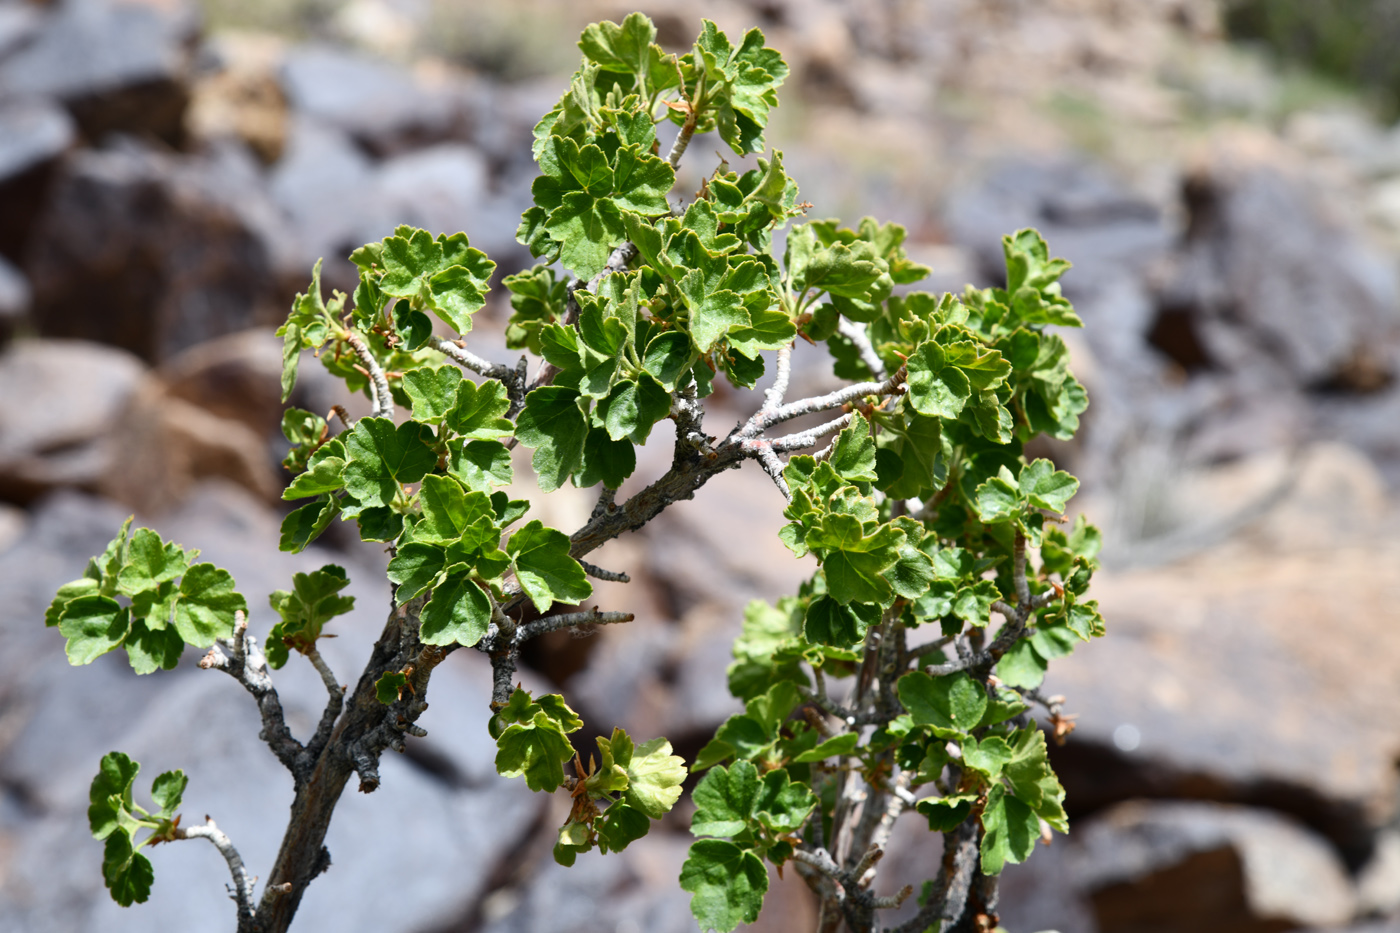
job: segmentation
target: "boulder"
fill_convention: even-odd
[[[289,121],[288,106],[278,75],[285,43],[274,35],[226,33],[210,40],[203,53],[212,60],[213,67],[201,72],[192,87],[187,126],[194,137],[202,141],[236,139],[247,145],[263,164],[271,165],[280,158],[285,147]]]
[[[291,49],[282,68],[282,83],[291,106],[298,113],[345,131],[369,152],[381,157],[462,136],[466,126],[463,102],[450,77],[416,73],[381,59],[328,45],[309,45]]]
[[[111,427],[109,443],[113,458],[111,468],[103,473],[95,486],[101,493],[146,514],[158,515],[169,511],[185,499],[198,481],[217,478],[236,484],[268,503],[279,501],[283,483],[276,462],[270,457],[266,438],[239,421],[223,417],[173,396],[157,378],[144,381],[132,395],[129,403]]]
[[[192,5],[144,0],[113,2],[106,0],[76,0],[53,5],[28,42],[0,61],[0,85],[12,94],[58,99],[70,110],[85,137],[96,141],[112,133],[146,134],[178,147],[184,138],[183,119],[188,97],[187,82],[191,56],[198,33],[198,18]]]
[[[1391,262],[1370,245],[1356,227],[1322,205],[1327,193],[1278,159],[1259,152],[1252,143],[1236,141],[1219,145],[1186,179],[1183,198],[1189,217],[1177,274],[1168,282],[1162,304],[1189,310],[1200,326],[1206,350],[1232,369],[1250,365],[1280,369],[1295,385],[1363,393],[1388,385],[1400,360],[1400,280]],[[1226,343],[1232,331],[1239,335],[1234,344]]]
[[[1178,476],[1180,492],[1200,514],[1229,514],[1248,503],[1272,506],[1251,514],[1223,543],[1207,537],[1163,566],[1104,570],[1093,583],[1110,635],[1053,665],[1043,690],[1067,696],[1080,726],[1064,747],[1051,750],[1074,818],[1131,797],[1204,799],[1269,807],[1287,813],[1329,840],[1355,870],[1372,858],[1376,830],[1393,816],[1397,740],[1392,726],[1400,712],[1400,637],[1391,621],[1400,586],[1393,568],[1400,557],[1391,528],[1394,511],[1382,481],[1363,456],[1343,448],[1325,447],[1309,451],[1299,463],[1282,463],[1215,485]]]
[[[16,261],[21,259],[59,157],[71,146],[76,135],[73,121],[62,107],[48,101],[32,98],[0,98],[0,256]]]
[[[1335,927],[1354,918],[1357,895],[1334,848],[1295,822],[1268,811],[1211,804],[1129,802],[1115,808],[1077,829],[1073,846],[1077,885],[1089,893],[1099,933],[1167,933],[1178,930],[1267,933],[1309,926]]]
[[[35,230],[25,264],[33,290],[33,316],[39,332],[47,336],[80,337],[120,346],[154,363],[209,338],[259,325],[274,326],[286,315],[276,275],[278,257],[286,253],[280,219],[262,192],[255,166],[238,150],[223,150],[207,156],[179,157],[129,143],[111,149],[82,151],[67,162],[55,179],[52,194]]]
[[[357,279],[357,270],[347,259],[352,251],[372,239],[378,239],[391,233],[396,223],[378,201],[373,163],[345,131],[317,119],[296,115],[291,120],[284,155],[270,170],[267,190],[277,207],[292,240],[287,261],[289,275],[293,263],[304,279],[317,259],[323,260],[322,278],[327,287],[337,287],[350,293]]]
[[[0,498],[13,502],[26,503],[51,490],[66,487],[94,489],[118,466],[111,440],[112,428],[147,377],[145,365],[135,356],[119,349],[81,341],[23,340],[11,344],[0,357],[0,396],[23,403],[0,406]]]

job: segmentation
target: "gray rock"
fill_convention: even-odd
[[[426,229],[433,235],[466,231],[472,243],[479,248],[489,239],[501,240],[502,218],[487,209],[489,175],[485,158],[472,147],[459,143],[444,143],[389,159],[381,166],[377,181],[384,207],[397,221]],[[507,232],[513,242],[512,227]],[[386,228],[380,236],[390,233]]]
[[[128,349],[155,362],[206,339],[256,326],[280,323],[286,313],[276,274],[277,257],[284,253],[282,222],[262,192],[255,165],[232,149],[196,158],[176,157],[131,144],[103,151],[82,151],[69,160],[55,179],[52,195],[34,231],[26,265],[33,289],[35,323],[43,335],[93,339]]]
[[[283,156],[269,174],[268,191],[290,228],[294,245],[290,259],[305,277],[317,259],[324,259],[322,274],[326,286],[352,290],[357,274],[347,256],[366,241],[391,234],[395,222],[378,202],[373,163],[352,141],[346,131],[308,117],[296,117],[292,122]]]
[[[27,502],[46,491],[61,487],[95,487],[115,465],[109,433],[147,372],[140,360],[125,351],[80,341],[25,340],[12,344],[0,357],[0,392],[5,398],[25,400],[24,404],[5,405],[0,411],[0,496],[13,501]]]
[[[76,135],[73,121],[62,107],[40,99],[0,98],[0,255],[18,261],[22,255],[58,158],[70,147]]]
[[[1294,478],[1285,498],[1235,537],[1168,566],[1096,573],[1093,587],[1111,635],[1052,665],[1043,690],[1067,696],[1080,726],[1064,746],[1051,752],[1066,787],[1072,817],[1133,797],[1191,797],[1268,807],[1288,814],[1329,839],[1353,870],[1371,859],[1376,830],[1395,810],[1391,723],[1400,710],[1400,673],[1391,662],[1390,604],[1397,598],[1396,549],[1389,523],[1393,510],[1378,476],[1362,457],[1333,449],[1319,451],[1285,467]],[[1276,468],[1259,472],[1252,482],[1222,485],[1214,498],[1236,505],[1257,500],[1279,481]],[[1204,487],[1191,499],[1201,511],[1211,508]]]
[[[1173,238],[1159,208],[1118,181],[1105,167],[1084,160],[1063,159],[1052,161],[1009,160],[993,168],[980,184],[955,193],[949,200],[944,219],[955,242],[974,251],[987,282],[1000,283],[1005,276],[1001,237],[1029,225],[1038,228],[1049,243],[1053,254],[1072,261],[1075,269],[1062,280],[1066,293],[1077,301],[1123,275],[1138,275],[1169,250]]]
[[[384,156],[460,136],[464,118],[459,97],[452,84],[423,82],[406,69],[383,60],[330,46],[310,45],[291,50],[282,69],[282,80],[289,103],[295,111],[341,129],[374,154]]]
[[[1224,157],[1189,180],[1184,197],[1191,215],[1180,272],[1167,290],[1166,303],[1194,309],[1200,319],[1217,321],[1217,328],[1239,330],[1264,363],[1280,368],[1295,384],[1314,387],[1336,382],[1341,387],[1366,391],[1360,369],[1393,374],[1400,351],[1400,280],[1391,264],[1351,229],[1315,205],[1321,194],[1270,167],[1233,163]],[[1203,330],[1208,352],[1228,358],[1228,352],[1210,330]]]
[[[1294,822],[1267,811],[1198,803],[1133,803],[1124,804],[1094,819],[1076,832],[1077,883],[1090,892],[1100,933],[1117,931],[1220,930],[1279,930],[1305,925],[1332,926],[1348,923],[1355,914],[1356,894],[1335,851],[1323,840]]]
[[[95,140],[114,132],[150,134],[176,146],[183,138],[182,118],[189,94],[185,86],[192,46],[199,27],[193,7],[184,4],[113,3],[102,0],[75,0],[56,6],[31,41],[0,62],[0,86],[17,95],[59,98],[70,109],[86,137]]]
[[[8,3],[0,7],[0,60],[30,40],[38,30],[43,20],[42,11],[32,4]]]

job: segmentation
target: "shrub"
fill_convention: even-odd
[[[782,543],[819,567],[797,593],[747,608],[727,686],[744,704],[697,756],[692,846],[679,879],[701,928],[727,931],[758,917],[772,864],[801,874],[821,901],[822,929],[876,930],[878,913],[913,893],[875,894],[876,867],[895,820],[905,812],[944,836],[945,860],[904,931],[934,930],[968,915],[995,926],[997,875],[1067,821],[1033,706],[1045,707],[1056,739],[1070,729],[1056,701],[1037,692],[1049,662],[1103,631],[1096,604],[1085,597],[1100,538],[1084,520],[1061,526],[1077,480],[1022,451],[1034,436],[1072,437],[1087,400],[1051,327],[1081,324],[1056,282],[1067,268],[1032,230],[1006,237],[1006,286],[939,295],[909,289],[930,271],[907,257],[898,225],[802,219],[776,255],[774,234],[806,210],[776,150],[741,175],[722,162],[683,212],[669,202],[675,168],[694,132],[714,130],[738,155],[764,153],[764,126],[788,67],[755,29],[736,44],[708,22],[688,55],[664,54],[641,14],[585,29],[582,67],[534,133],[540,171],[518,235],[542,263],[505,279],[513,310],[505,340],[528,354],[514,367],[486,363],[460,338],[435,336],[433,318],[466,336],[495,266],[466,239],[404,227],[352,254],[360,279],[354,294],[322,298],[318,269],[285,323],[284,396],[291,392],[305,350],[372,403],[372,414],[334,428],[315,412],[288,410],[287,500],[304,501],[282,523],[281,550],[301,552],[334,520],[355,521],[362,539],[388,543],[395,606],[349,698],[316,649],[328,626],[352,607],[344,570],[330,564],[271,595],[265,640],[250,634],[247,602],[228,573],[129,521],[79,580],[62,587],[47,614],[77,665],[120,647],[140,674],[175,667],[186,644],[208,650],[200,667],[227,671],[259,704],[266,744],[291,774],[296,796],[280,852],[259,898],[232,842],[213,824],[181,825],[182,772],[156,777],[148,810],[133,795],[139,765],[117,751],[105,756],[92,786],[91,830],[105,845],[104,878],[119,904],[145,901],[154,876],[144,846],[200,836],[216,844],[233,876],[239,931],[285,931],[307,886],[328,864],[322,840],[347,781],[373,792],[381,754],[425,733],[418,723],[435,668],[456,649],[482,651],[494,669],[490,722],[500,774],[522,777],[529,790],[573,797],[553,854],[563,864],[627,848],[676,804],[688,771],[665,738],[635,739],[619,727],[589,751],[570,742],[583,723],[561,694],[533,695],[514,683],[521,645],[550,630],[628,622],[632,616],[586,607],[592,578],[627,580],[585,560],[595,549],[696,493],[714,475],[755,460],[786,503]],[[570,534],[529,518],[532,502],[507,497],[515,445],[526,445],[542,495],[571,483],[600,490],[591,518]],[[303,743],[289,733],[271,677],[299,654],[320,671],[330,698],[315,733]],[[771,364],[775,374],[752,415],[720,437],[708,433],[705,402],[718,378],[751,390]],[[787,399],[794,341],[825,342],[842,389],[796,401]],[[614,493],[636,468],[635,449],[663,419],[676,423],[671,467],[623,502]],[[677,127],[667,158],[659,156],[658,124]]]

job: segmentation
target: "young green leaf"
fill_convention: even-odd
[[[730,932],[741,923],[752,923],[757,919],[768,887],[768,876],[762,860],[752,852],[725,840],[705,839],[692,844],[680,875],[680,884],[683,890],[692,893],[691,910],[702,931]]]
[[[432,596],[422,609],[420,637],[424,644],[441,645],[457,644],[467,647],[474,645],[485,635],[490,622],[492,613],[490,597],[477,583],[468,578],[466,574],[449,572],[446,580],[434,587]]]
[[[548,492],[559,488],[580,465],[588,432],[587,419],[578,406],[578,391],[549,385],[530,392],[516,424],[516,436],[527,446],[535,448],[531,463],[542,490]]]
[[[569,554],[570,540],[563,532],[545,526],[535,519],[510,536],[506,549],[511,558],[511,565],[523,589],[540,612],[546,612],[555,602],[578,603],[592,594],[592,588],[581,565]]]

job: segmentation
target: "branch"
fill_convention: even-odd
[[[226,860],[233,879],[233,898],[237,905],[239,931],[250,928],[257,915],[253,900],[253,882],[246,869],[239,853],[227,835],[206,815],[204,825],[176,829],[174,834],[177,839],[204,838],[209,840]]]
[[[765,392],[763,410],[774,410],[781,406],[790,383],[791,369],[791,357],[794,345],[790,343],[777,350],[775,379],[774,384]]]
[[[318,757],[333,733],[335,723],[343,709],[345,688],[339,684],[326,662],[313,645],[305,654],[319,673],[328,691],[329,699],[315,733],[307,746],[307,756],[314,759]]]
[[[876,352],[869,338],[865,325],[840,316],[838,326],[838,332],[852,342],[855,346],[863,363],[869,368],[874,378],[879,381],[887,377],[883,362]]]
[[[827,394],[794,402],[772,409],[761,409],[727,438],[725,444],[731,444],[755,437],[773,425],[806,415],[839,407],[870,395],[885,396],[900,394],[907,374],[907,367],[902,366],[897,372],[882,382],[868,382],[855,384]]]
[[[1031,598],[1026,573],[1027,562],[1026,553],[1026,540],[1023,534],[1018,530],[1015,535],[1013,546],[1013,579],[1017,600],[1017,611],[1024,612],[1028,610]]]
[[[773,481],[786,500],[790,502],[792,498],[792,493],[783,475],[784,466],[773,450],[772,443],[766,440],[754,440],[744,441],[741,447],[745,454],[757,459],[764,471]]]
[[[625,623],[634,620],[635,614],[625,612],[602,612],[595,608],[590,610],[545,617],[519,626],[514,638],[514,644],[518,646],[531,639],[549,632],[581,625]]]
[[[978,858],[979,843],[977,826],[973,820],[968,820],[952,831],[944,834],[945,849],[942,875],[937,879],[934,893],[916,916],[894,929],[890,933],[922,933],[940,920],[948,921],[944,929],[952,928],[962,916],[965,909]]]
[[[787,435],[768,441],[774,451],[785,452],[802,449],[813,446],[821,438],[837,432],[849,425],[852,419],[852,414],[848,413],[838,418],[808,430]],[[744,443],[754,443],[752,440]]]
[[[359,334],[350,330],[345,338],[368,373],[371,385],[372,404],[372,417],[393,418],[393,402],[385,373]]]
[[[311,763],[302,745],[290,733],[263,654],[256,641],[248,635],[246,615],[240,610],[235,613],[235,631],[232,639],[218,641],[199,663],[200,668],[221,670],[231,675],[253,696],[259,708],[263,724],[259,737],[268,744],[274,754],[290,771],[298,785],[306,781]]]
[[[680,160],[687,148],[696,130],[698,121],[698,114],[692,102],[684,123],[673,143],[666,159],[674,169],[678,168]],[[697,85],[696,94],[700,94],[702,90],[702,85]]]
[[[428,342],[431,346],[464,368],[484,377],[500,381],[505,386],[511,405],[506,417],[512,419],[523,409],[526,384],[526,359],[523,355],[515,367],[508,367],[503,364],[493,364],[467,350],[459,340],[455,342],[439,337],[434,337]]]
[[[579,561],[586,574],[597,579],[612,582],[618,582],[627,583],[631,582],[627,573],[610,571],[606,570],[586,561]]]

